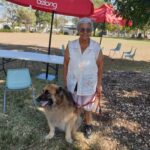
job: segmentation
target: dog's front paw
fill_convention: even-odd
[[[48,140],[53,138],[54,134],[49,134],[45,136],[45,140]]]
[[[71,144],[73,141],[71,138],[66,138],[66,141]]]

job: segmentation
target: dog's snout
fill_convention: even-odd
[[[48,105],[51,105],[49,106],[53,105],[53,100],[50,98],[48,101]]]
[[[36,98],[34,103],[38,106],[43,106],[41,107],[48,105],[49,106],[53,105],[53,101],[50,94],[48,93],[44,93],[40,95]]]

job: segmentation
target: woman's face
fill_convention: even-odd
[[[91,35],[92,30],[91,25],[87,23],[82,23],[84,24],[80,24],[79,29],[79,33],[80,39],[86,40],[89,39],[89,38]]]

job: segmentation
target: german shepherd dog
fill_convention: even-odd
[[[47,139],[52,139],[55,133],[55,127],[59,128],[60,130],[65,131],[65,138],[67,142],[72,143],[72,135],[74,135],[81,124],[81,120],[80,113],[73,102],[73,98],[71,94],[65,89],[57,85],[53,84],[48,84],[50,85],[45,86],[41,95],[36,98],[36,103],[37,103],[39,107],[37,108],[42,111],[43,111],[47,119],[50,130],[49,134],[44,138]]]

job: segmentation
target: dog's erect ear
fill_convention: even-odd
[[[56,95],[59,96],[62,100],[64,96],[64,89],[61,87],[59,87],[56,91]]]
[[[59,87],[56,91],[57,103],[56,101],[57,105],[59,105],[63,102],[64,96],[64,89],[61,87]]]

